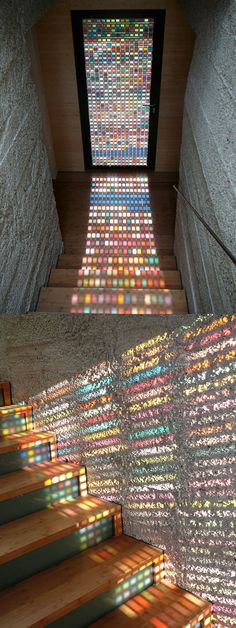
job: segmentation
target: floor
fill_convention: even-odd
[[[51,274],[48,287],[41,290],[38,311],[65,311],[73,313],[154,314],[187,313],[186,300],[173,252],[176,196],[172,186],[176,181],[176,176],[143,171],[135,171],[95,170],[91,172],[79,173],[60,173],[55,184],[55,193],[65,253],[59,258],[57,267]]]

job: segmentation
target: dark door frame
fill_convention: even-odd
[[[83,36],[83,19],[102,18],[137,17],[150,18],[154,19],[153,47],[152,62],[152,72],[150,96],[149,129],[148,154],[147,166],[122,166],[126,170],[154,170],[155,168],[158,127],[161,82],[165,19],[166,10],[160,10],[96,10],[72,10],[71,14],[75,59],[78,95],[80,109],[81,125],[85,169],[100,170],[109,169],[121,169],[120,165],[108,166],[92,166],[92,160],[89,115],[87,91],[86,72]]]

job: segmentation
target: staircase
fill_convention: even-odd
[[[61,462],[57,457],[55,434],[48,432],[39,433],[33,430],[32,406],[22,404],[0,406],[1,439],[0,444],[0,523],[0,628],[21,628],[46,626],[82,628],[88,626],[137,626],[141,627],[152,626],[159,628],[179,627],[192,628],[211,626],[211,607],[209,603],[167,581],[165,577],[164,557],[162,550],[122,534],[121,506],[87,494],[86,468],[73,464]]]
[[[147,177],[97,176],[92,179],[89,209],[81,213],[79,207],[71,213],[71,219],[65,239],[66,254],[59,256],[57,268],[51,272],[48,287],[41,289],[37,311],[103,314],[156,314],[187,313],[187,308],[185,293],[181,288],[180,275],[176,268],[176,262],[173,252],[173,233],[161,232],[170,229],[166,224],[162,227],[163,216],[159,220],[159,214],[153,216]],[[82,189],[78,188],[77,204]],[[168,226],[168,216],[166,222]]]

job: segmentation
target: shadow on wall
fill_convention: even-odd
[[[190,325],[152,339],[128,350],[112,363],[102,363],[68,381],[61,382],[32,399],[38,429],[54,430],[57,434],[60,457],[87,465],[90,492],[104,498],[119,501],[123,506],[124,532],[166,549],[167,559],[166,569],[168,578],[191,591],[214,602],[216,626],[235,626],[233,542],[233,464],[235,460],[233,418],[236,404],[235,395],[236,316],[224,316],[204,326]]]

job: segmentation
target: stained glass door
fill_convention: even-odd
[[[96,12],[72,11],[72,21],[78,89],[81,115],[81,124],[83,139],[85,167],[90,168],[116,167],[155,168],[155,160],[163,43],[165,11],[131,12]]]

